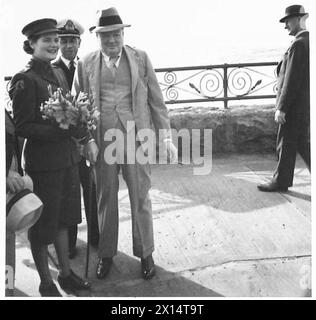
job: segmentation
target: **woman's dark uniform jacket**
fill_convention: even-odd
[[[8,111],[5,108],[5,124],[6,136],[5,140],[6,152],[6,177],[7,177],[10,169],[13,158],[14,157],[16,157],[18,164],[17,162],[18,168],[18,172],[21,176],[23,173],[21,166],[21,151],[22,149],[15,132],[15,126],[12,118]]]
[[[36,236],[46,243],[52,243],[59,223],[70,225],[81,223],[80,194],[80,189],[77,166],[80,158],[76,145],[71,136],[69,130],[63,130],[42,117],[40,110],[40,105],[49,99],[48,85],[52,86],[54,92],[59,86],[67,92],[68,88],[67,82],[61,70],[47,63],[33,58],[22,71],[16,74],[12,79],[9,93],[12,103],[17,135],[27,139],[24,149],[25,169],[34,181],[34,191],[42,200],[44,204],[44,209],[41,217],[32,229],[38,229]],[[71,171],[73,175],[67,176],[67,171]],[[55,201],[62,204],[61,206],[55,205]],[[56,190],[56,185],[64,191]],[[53,211],[60,211],[61,215]],[[69,198],[64,201],[65,196]]]
[[[79,155],[75,143],[68,132],[41,118],[40,105],[49,99],[48,88],[49,83],[52,87],[53,91],[60,87],[67,91],[69,90],[64,78],[61,70],[39,60],[32,59],[27,65],[23,71],[15,75],[12,80],[9,93],[12,100],[13,109],[17,135],[27,139],[24,152],[26,171],[39,171],[54,170],[68,167],[79,161]]]

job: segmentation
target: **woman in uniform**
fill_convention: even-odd
[[[51,66],[50,62],[56,58],[59,46],[57,23],[55,19],[40,19],[30,23],[23,28],[22,32],[27,38],[23,48],[25,52],[33,56],[25,68],[13,77],[9,92],[12,102],[13,112],[17,135],[27,138],[24,149],[25,171],[33,179],[34,191],[40,198],[45,206],[41,216],[37,223],[29,231],[29,237],[33,258],[41,280],[39,291],[42,296],[62,296],[53,281],[48,264],[48,245],[54,243],[60,268],[60,272],[57,279],[62,289],[68,292],[74,293],[78,290],[89,289],[90,285],[88,281],[83,280],[70,269],[68,254],[68,238],[67,227],[81,223],[80,188],[78,173],[78,163],[80,159],[73,137],[83,140],[89,135],[86,129],[75,129],[65,130],[48,121],[43,119],[40,109],[41,104],[48,100],[49,96],[48,86],[50,85],[54,92],[59,87],[68,92],[67,82],[63,75],[62,70]]]

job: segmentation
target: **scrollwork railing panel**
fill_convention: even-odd
[[[156,73],[166,104],[189,103],[215,101],[219,101],[224,102],[225,109],[229,101],[238,100],[261,99],[270,99],[275,98],[277,89],[275,68],[277,64],[276,62],[264,62],[260,63],[228,64],[180,67],[155,69]],[[11,103],[8,94],[5,95],[5,103],[8,109],[11,109]],[[6,94],[8,91],[11,77],[5,77],[6,87]]]
[[[261,63],[230,64],[202,66],[155,69],[166,103],[168,104],[201,102],[206,101],[223,101],[226,108],[228,101],[234,100],[259,99],[275,98],[276,92],[276,79],[275,70],[276,62],[265,62]]]

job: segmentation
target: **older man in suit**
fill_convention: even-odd
[[[172,161],[177,159],[177,151],[171,141],[168,113],[162,95],[154,70],[146,53],[123,44],[124,33],[123,28],[131,26],[123,23],[116,9],[110,8],[99,12],[96,26],[90,28],[90,32],[95,32],[100,46],[99,50],[91,53],[78,62],[73,88],[77,92],[82,91],[88,93],[100,110],[100,123],[94,135],[94,140],[87,145],[86,153],[90,161],[95,162],[100,237],[98,253],[99,259],[96,272],[98,278],[102,279],[108,274],[114,257],[117,253],[118,237],[118,173],[120,168],[128,187],[131,206],[132,218],[133,250],[134,255],[141,258],[142,274],[143,278],[147,280],[153,277],[155,273],[155,267],[152,255],[154,247],[151,201],[149,195],[150,183],[150,170],[149,163],[141,163],[137,158],[135,150],[131,151],[129,137],[136,134],[139,139],[133,138],[136,147],[141,147],[140,134],[143,130],[152,128],[151,124],[165,134],[160,137]],[[106,156],[106,150],[110,143],[107,137],[110,132],[120,132],[123,136],[123,140],[116,139],[116,162]],[[133,163],[125,160],[132,156],[137,160]],[[124,154],[119,152],[123,146]],[[136,126],[129,126],[132,122]],[[137,152],[144,149],[138,148]]]
[[[302,5],[293,5],[286,8],[285,15],[279,22],[285,23],[285,29],[289,30],[289,35],[294,36],[294,40],[284,55],[282,61],[278,64],[277,71],[278,80],[277,85],[278,90],[277,92],[275,120],[279,125],[277,140],[277,145],[278,163],[272,181],[268,183],[258,185],[258,189],[261,191],[271,192],[286,191],[292,186],[297,152],[301,155],[310,171],[310,88],[309,65],[309,33],[306,29],[305,25],[305,21],[308,16]]]
[[[67,80],[70,90],[72,87],[75,70],[79,59],[77,54],[81,43],[81,36],[84,32],[84,29],[79,22],[73,19],[68,18],[58,21],[57,26],[59,30],[60,48],[61,55],[58,60],[52,64],[62,69]],[[90,230],[89,235],[90,244],[97,248],[99,239],[99,235],[97,219],[96,197],[95,184],[90,182],[90,171],[82,152],[82,146],[78,144],[79,151],[82,156],[79,163],[79,174],[80,182],[82,187],[84,204],[89,230]],[[68,228],[69,246],[69,258],[73,259],[77,253],[76,246],[78,230],[78,226],[75,225]]]

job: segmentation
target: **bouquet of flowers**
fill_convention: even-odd
[[[68,92],[64,95],[61,88],[59,88],[53,93],[51,85],[48,86],[49,96],[49,100],[42,104],[40,108],[42,115],[43,119],[50,120],[55,123],[61,128],[67,130],[70,126],[79,127],[84,127],[90,130],[95,130],[97,122],[99,118],[100,114],[96,107],[92,107],[92,103],[87,94],[80,92],[77,98],[73,96]]]

